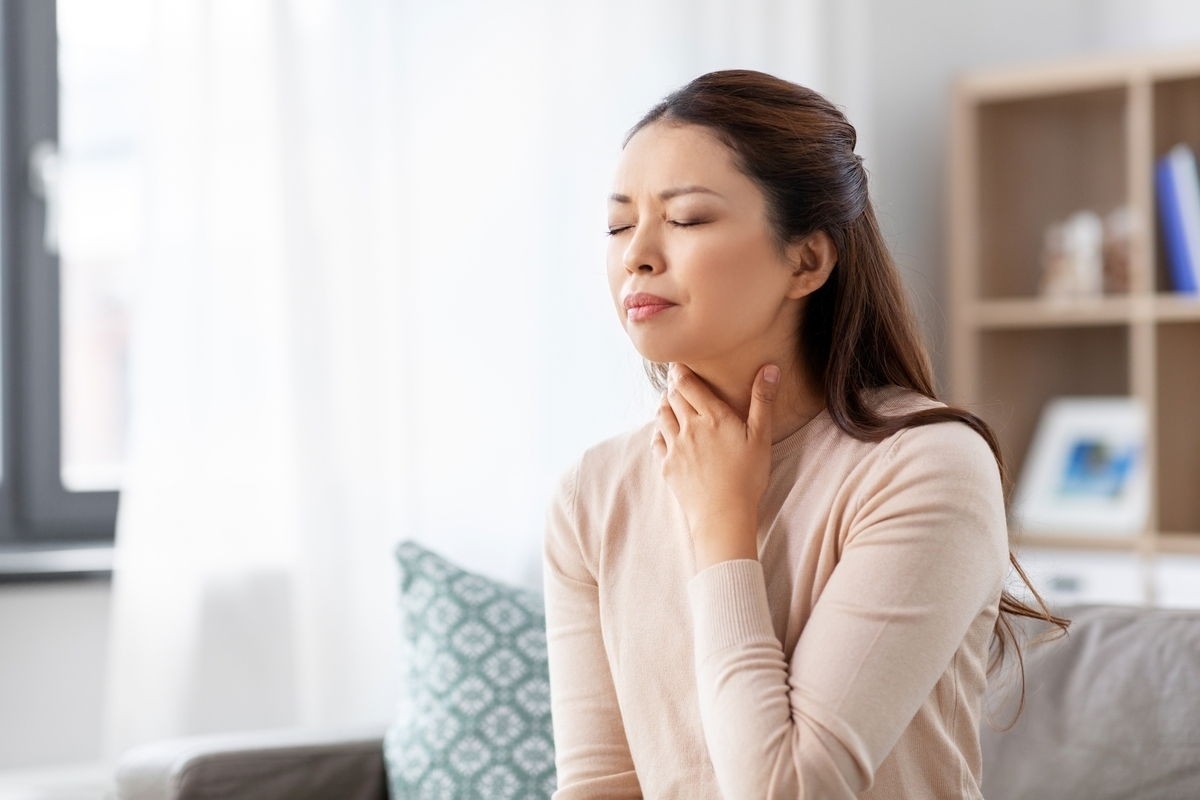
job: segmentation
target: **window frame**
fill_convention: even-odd
[[[69,574],[107,572],[102,551],[114,543],[119,491],[68,491],[62,482],[60,274],[59,258],[44,247],[45,202],[31,190],[29,155],[37,141],[58,142],[58,69],[56,3],[45,0],[1,0],[0,9],[0,191],[0,449],[0,580],[38,573]],[[98,555],[92,560],[29,557],[89,547]]]

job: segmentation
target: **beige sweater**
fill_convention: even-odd
[[[838,428],[826,411],[772,446],[771,481],[760,506],[757,559],[726,560],[697,573],[685,519],[649,448],[654,421],[590,447],[563,474],[545,520],[544,577],[551,700],[558,784],[553,800],[644,798],[690,800],[785,798],[981,798],[979,729],[988,649],[1008,568],[1007,531],[999,471],[985,440],[964,423],[952,421],[903,430],[878,443],[857,441]],[[885,415],[943,404],[893,385],[868,396]]]

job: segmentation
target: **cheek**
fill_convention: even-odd
[[[704,306],[718,306],[726,308],[740,304],[746,297],[754,294],[755,290],[746,266],[746,254],[726,247],[700,248],[687,256],[688,283],[692,294],[698,299],[702,298]]]
[[[606,264],[606,268],[610,283],[615,283],[619,281],[624,270],[621,258],[621,252],[614,241],[607,247]]]
[[[626,280],[626,273],[618,258],[614,259],[610,252],[607,264],[607,279],[614,308],[624,323],[625,313],[622,304],[621,293]]]
[[[618,295],[625,280],[625,271],[620,263],[619,259],[614,259],[611,253],[607,261],[606,270],[607,277],[610,289],[615,298]]]
[[[776,268],[774,264],[760,264],[735,255],[721,261],[707,261],[702,273],[697,271],[690,296],[696,304],[697,316],[703,319],[705,328],[722,331],[729,335],[738,336],[759,330],[772,319],[779,302],[769,270]]]

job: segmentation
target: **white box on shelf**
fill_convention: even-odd
[[[1186,555],[1159,555],[1154,565],[1153,576],[1155,594],[1154,601],[1155,606],[1181,608],[1200,608],[1200,556]]]
[[[1142,554],[1119,552],[1104,552],[1028,547],[1017,550],[1017,559],[1038,591],[1051,607],[1082,603],[1129,605],[1146,605],[1149,600],[1147,590],[1150,566]],[[1010,580],[1010,590],[1019,596],[1023,594],[1019,579],[1014,573]]]

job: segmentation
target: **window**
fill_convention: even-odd
[[[0,430],[0,547],[30,549],[112,543],[128,424],[126,362],[133,265],[140,245],[141,211],[138,133],[143,93],[137,53],[144,41],[151,10],[145,1],[10,0],[0,5],[0,54],[3,74],[0,126],[0,268],[0,394],[3,403]]]

